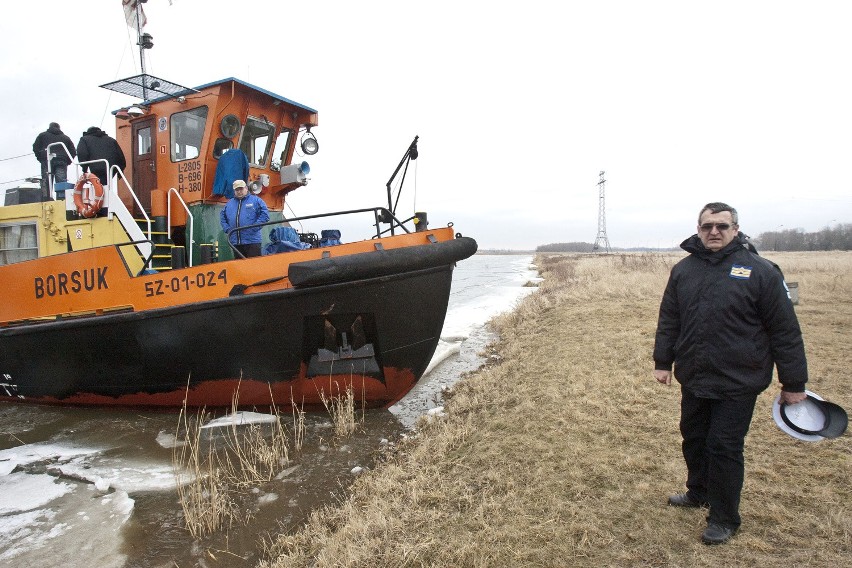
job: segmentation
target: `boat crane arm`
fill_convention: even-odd
[[[405,176],[405,171],[403,174],[402,182],[400,185],[400,191],[397,195],[397,203],[393,203],[391,185],[401,168],[405,165],[407,170],[408,163],[412,160],[416,160],[419,154],[417,148],[419,136],[416,136],[407,149],[403,157],[386,184],[388,200],[388,208],[392,214],[396,214],[396,209],[401,191],[401,187],[404,182]],[[386,223],[391,221],[382,219],[382,222]]]

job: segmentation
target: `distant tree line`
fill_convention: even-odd
[[[752,239],[757,249],[765,251],[789,251],[852,250],[852,223],[837,224],[833,227],[827,227],[817,232],[807,233],[802,228],[765,232]]]
[[[553,243],[539,246],[536,248],[536,252],[594,252],[594,246],[592,243],[580,242],[570,242],[568,243]]]
[[[554,243],[538,246],[534,252],[543,252],[547,253],[554,252],[571,252],[594,253],[606,253],[605,248],[599,247],[597,249],[593,243],[579,242],[571,242],[567,243]],[[610,252],[648,252],[663,251],[680,250],[679,247],[671,248],[633,247],[616,247],[610,246]]]
[[[751,239],[755,246],[762,251],[805,251],[838,250],[848,251],[852,250],[852,223],[837,224],[833,227],[826,227],[820,231],[809,233],[800,228],[765,232]],[[581,242],[569,242],[567,243],[553,243],[538,246],[534,252],[606,252],[600,248],[595,249],[593,243]],[[657,250],[679,250],[679,248],[671,249],[656,249],[643,247],[625,248],[611,247],[611,251],[630,252],[641,252]]]

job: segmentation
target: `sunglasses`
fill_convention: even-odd
[[[727,223],[706,223],[699,226],[701,231],[709,233],[715,228],[721,232],[729,230],[731,227],[731,225]]]

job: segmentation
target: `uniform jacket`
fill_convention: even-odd
[[[233,198],[228,201],[220,214],[221,226],[226,233],[231,230],[240,227],[267,222],[269,220],[268,209],[264,201],[256,195],[249,193],[243,198]],[[256,244],[262,241],[261,227],[232,232],[228,239],[233,244]]]
[[[125,156],[117,141],[108,135],[98,127],[90,127],[83,135],[77,145],[78,158],[80,162],[98,159],[106,159],[110,166],[117,165],[123,171],[126,166]],[[102,161],[84,166],[84,171],[90,171],[97,175],[102,184],[106,185],[108,181],[107,176],[107,171]]]
[[[46,164],[47,154],[47,149],[50,144],[60,142],[64,143],[71,156],[70,160],[68,156],[59,146],[53,146],[50,150],[56,155],[51,162],[51,168],[52,170],[60,166],[66,166],[70,164],[72,159],[77,155],[73,142],[68,136],[64,134],[60,128],[55,126],[50,126],[46,131],[39,134],[35,140],[32,147],[37,160],[42,164]]]
[[[655,369],[674,370],[675,378],[687,389],[700,398],[734,399],[755,395],[769,386],[774,364],[784,391],[802,392],[808,378],[806,360],[800,328],[783,276],[778,266],[761,257],[741,234],[716,254],[705,248],[696,234],[680,245],[691,254],[673,267],[661,304],[654,351]]]

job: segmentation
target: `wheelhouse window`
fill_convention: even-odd
[[[248,117],[242,134],[239,147],[247,156],[250,164],[254,166],[263,167],[266,165],[275,130],[274,125],[266,120],[252,117]]]
[[[21,223],[19,224],[6,224],[0,225],[0,265],[5,265],[28,260],[34,259],[38,257],[38,245],[37,238],[36,223]]]
[[[274,171],[279,171],[281,167],[285,162],[290,149],[291,140],[295,137],[292,136],[292,131],[288,129],[282,129],[277,138],[276,139],[274,147],[275,151],[279,152],[277,160],[273,160],[270,168]]]
[[[208,107],[204,106],[173,114],[170,120],[171,142],[171,162],[177,162],[197,158],[200,154],[200,150],[207,121]]]

